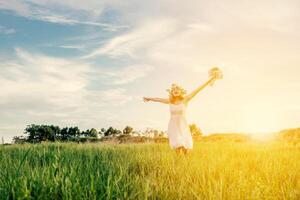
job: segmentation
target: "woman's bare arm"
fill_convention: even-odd
[[[188,102],[197,94],[207,86],[216,80],[215,77],[213,77],[210,79],[204,84],[200,86],[192,92],[190,94],[186,95],[185,99],[183,100],[186,102]]]
[[[155,102],[166,103],[164,104],[169,104],[169,99],[161,98],[151,98],[145,97],[143,98],[145,102],[151,101]]]

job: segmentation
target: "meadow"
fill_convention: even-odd
[[[249,142],[245,143],[223,142],[195,142],[193,151],[186,156],[177,154],[171,150],[167,143],[133,144],[97,144],[53,143],[0,146],[0,199],[229,199],[233,200],[244,199],[300,199],[300,146],[285,143]]]

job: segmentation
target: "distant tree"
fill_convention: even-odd
[[[133,128],[129,126],[126,126],[123,130],[123,134],[129,135],[133,132]]]
[[[148,127],[147,129],[146,127],[146,129],[143,133],[144,136],[149,137],[153,137],[154,135],[154,129]]]
[[[164,132],[163,131],[151,128],[145,128],[147,129],[143,131],[142,134],[143,135],[147,137],[153,137],[157,138],[155,137],[160,137],[164,135]]]
[[[89,136],[91,137],[98,138],[98,131],[95,129],[93,127],[90,131]]]
[[[23,136],[17,136],[13,137],[13,143],[18,144],[23,144],[27,142],[27,137]]]
[[[32,143],[44,141],[56,141],[58,138],[60,133],[60,129],[58,126],[50,125],[37,125],[34,124],[27,126],[25,130],[25,134],[28,134],[28,139],[27,137],[28,142],[32,142]]]
[[[105,128],[101,128],[99,132],[99,135],[100,133],[101,137],[105,135],[103,134],[107,131],[106,130]]]
[[[189,124],[190,131],[193,137],[194,136],[201,136],[202,135],[202,131],[198,128],[196,124],[191,124],[190,126]]]
[[[104,136],[114,136],[118,135],[122,133],[123,132],[110,126],[104,133]]]
[[[48,130],[49,137],[48,140],[53,142],[59,139],[60,131],[61,131],[59,126],[49,125],[51,126],[44,125],[44,128]]]
[[[132,135],[136,136],[140,136],[142,134],[140,132],[142,131],[133,130],[132,133]]]
[[[164,131],[160,131],[159,135],[157,136],[162,137],[166,136],[165,135],[165,132]]]
[[[76,138],[80,136],[81,134],[81,132],[79,128],[77,127],[71,127],[67,130],[69,131],[69,135],[74,138]]]
[[[88,129],[86,130],[81,132],[81,135],[87,137],[89,136],[89,131],[91,130]]]
[[[73,141],[79,139],[80,135],[81,137],[81,132],[79,128],[77,127],[64,127],[66,128],[62,128],[60,132],[60,137],[59,137],[61,141]]]
[[[92,128],[91,130],[87,130],[82,132],[82,136],[83,135],[87,137],[91,137],[96,138],[98,137],[98,131],[96,129]]]
[[[39,142],[40,138],[41,140],[41,135],[38,130],[38,128],[39,126],[34,124],[30,124],[32,125],[29,125],[25,128],[24,133],[27,134],[28,134],[27,140],[32,143]]]
[[[106,131],[105,129],[104,136],[108,136],[113,135],[115,130],[114,129],[114,128],[110,126]]]
[[[100,131],[102,133],[106,132],[106,129],[105,128],[101,128]]]
[[[115,134],[113,135],[121,135],[122,133],[122,131],[117,129],[115,129]]]
[[[164,132],[160,130],[154,129],[153,131],[152,129],[153,135],[153,137],[157,138],[158,137],[164,137],[165,133]]]
[[[64,141],[72,141],[76,140],[77,141],[81,136],[85,136],[86,132],[85,131],[81,132],[81,130],[77,127],[66,127],[62,129],[61,130],[61,140]],[[90,131],[89,129],[88,131]]]
[[[63,128],[62,127],[60,134],[60,140],[62,141],[66,141],[70,139],[69,130],[69,128],[67,127]]]

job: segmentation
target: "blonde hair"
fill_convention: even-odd
[[[181,101],[182,100],[183,100],[186,93],[186,90],[184,89],[180,86],[174,83],[173,83],[171,87],[171,89],[167,89],[167,90],[169,93],[169,99],[170,103],[174,103],[177,100]],[[176,96],[176,98],[173,94],[174,89],[179,89],[180,91],[180,96]]]

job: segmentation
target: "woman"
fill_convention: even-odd
[[[168,89],[169,95],[169,99],[161,98],[154,98],[144,97],[145,102],[151,101],[158,102],[166,104],[169,104],[170,108],[170,118],[167,132],[169,139],[169,145],[176,150],[177,153],[184,152],[182,153],[187,154],[188,150],[193,148],[193,143],[191,134],[190,129],[185,117],[185,111],[188,104],[191,99],[198,93],[208,85],[212,85],[218,79],[222,79],[222,74],[220,70],[215,67],[209,71],[210,79],[204,84],[200,86],[191,93],[185,96],[186,90],[176,84],[172,84],[171,89]]]

